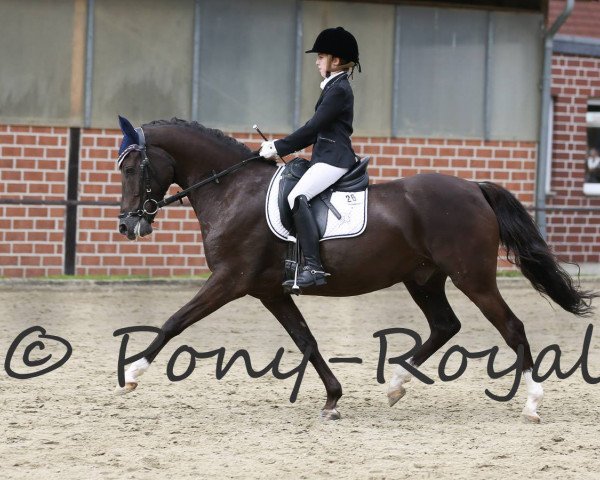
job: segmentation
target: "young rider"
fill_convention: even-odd
[[[348,78],[356,66],[360,67],[357,41],[352,34],[341,27],[325,29],[318,36],[312,49],[305,53],[317,53],[316,65],[323,79],[320,86],[323,91],[315,107],[315,114],[305,125],[283,139],[263,142],[259,154],[265,158],[284,156],[313,144],[311,165],[287,197],[292,210],[297,239],[303,252],[305,262],[297,277],[297,283],[300,288],[326,283],[326,276],[320,259],[318,229],[310,208],[309,201],[334,183],[350,169],[356,160],[351,144],[354,96]]]

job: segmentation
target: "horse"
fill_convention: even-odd
[[[576,316],[590,315],[595,293],[582,290],[561,267],[523,205],[505,188],[490,182],[476,182],[432,172],[369,186],[368,221],[365,232],[353,239],[332,239],[321,243],[321,256],[330,275],[326,285],[304,289],[301,294],[340,297],[367,294],[402,282],[430,325],[430,334],[405,365],[417,368],[461,330],[461,324],[445,296],[447,278],[465,294],[495,327],[512,350],[523,353],[523,374],[528,396],[521,415],[532,423],[541,421],[537,409],[543,397],[543,387],[532,378],[533,359],[522,321],[513,313],[499,292],[496,277],[499,244],[536,290]],[[283,265],[288,242],[274,237],[265,220],[265,200],[269,183],[276,170],[276,162],[260,158],[245,145],[217,130],[175,118],[150,122],[137,129],[124,119],[121,124],[124,136],[119,162],[123,181],[119,232],[131,240],[150,235],[153,221],[170,186],[176,184],[185,189],[181,196],[187,196],[200,224],[206,260],[211,275],[196,295],[162,324],[161,334],[149,344],[146,355],[130,364],[118,389],[123,394],[137,388],[139,379],[169,340],[227,303],[247,295],[255,297],[272,313],[316,370],[326,389],[326,401],[320,416],[327,421],[341,418],[337,404],[342,395],[342,387],[321,355],[316,340],[289,292],[282,289]],[[412,378],[411,368],[396,366],[387,393],[390,407],[405,395],[405,384]]]

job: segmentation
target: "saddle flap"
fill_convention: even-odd
[[[281,174],[281,179],[279,184],[278,201],[280,208],[281,221],[284,227],[291,232],[293,223],[291,216],[291,210],[288,204],[287,198],[293,188],[302,176],[309,168],[309,162],[304,159],[297,157],[285,165]]]

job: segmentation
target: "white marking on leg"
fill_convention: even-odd
[[[138,381],[137,379],[148,369],[150,365],[146,358],[141,358],[135,362],[130,365],[125,373],[125,383],[137,383]]]
[[[403,384],[408,382],[412,379],[412,374],[407,371],[404,367],[397,365],[395,369],[391,380],[389,386],[387,394],[389,403],[389,406],[393,406],[396,402],[402,398],[406,392]],[[410,365],[414,367],[414,363],[412,357],[406,362]]]
[[[537,407],[541,404],[543,397],[543,389],[541,384],[532,379],[532,370],[530,369],[523,372],[523,375],[527,389],[527,399],[526,404],[522,412],[522,416],[528,420],[536,423],[540,423],[540,418],[537,412]]]

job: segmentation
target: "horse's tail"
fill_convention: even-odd
[[[589,291],[585,291],[574,285],[570,276],[560,265],[542,236],[533,220],[524,207],[509,191],[498,185],[490,182],[482,182],[478,184],[485,198],[494,211],[499,225],[500,241],[505,248],[508,260],[517,266],[537,291],[548,296],[565,310],[580,316],[586,316],[592,313],[591,300],[599,295]]]

